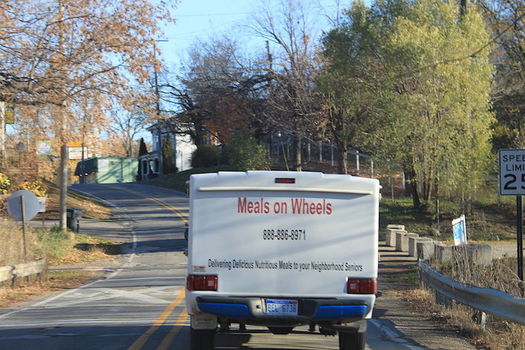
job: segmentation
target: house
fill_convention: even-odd
[[[146,180],[160,176],[163,174],[168,174],[173,173],[191,168],[191,156],[196,147],[189,136],[179,133],[175,133],[170,129],[169,121],[161,120],[147,128],[151,135],[152,151],[139,156],[141,179]]]

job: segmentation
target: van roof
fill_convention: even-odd
[[[249,171],[245,172],[224,172],[200,174],[191,175],[190,182],[195,190],[208,192],[209,191],[297,191],[322,192],[368,194],[377,194],[379,190],[379,181],[376,179],[337,174],[326,174],[319,172],[270,171]],[[294,180],[280,182],[278,179],[283,180]]]

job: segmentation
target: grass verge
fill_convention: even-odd
[[[96,261],[110,258],[121,253],[121,244],[83,234],[75,234],[71,232],[62,232],[56,228],[47,230],[26,228],[26,234],[24,235],[19,224],[7,218],[6,213],[0,212],[0,266],[12,265],[45,257],[50,267],[59,266],[85,265]],[[76,270],[62,271],[49,271],[47,277],[40,281],[31,283],[20,281],[16,287],[0,286],[0,307],[5,307],[48,292],[71,288],[83,284],[96,277],[96,273],[80,269]],[[68,207],[79,208],[83,210],[83,217],[90,218],[108,218],[111,214],[111,210],[92,198],[69,190],[68,195]],[[36,219],[45,220],[58,219],[59,192],[57,186],[51,183],[45,183],[48,187],[47,211],[38,215]]]
[[[49,230],[27,230],[25,235],[28,252],[25,257],[23,251],[23,234],[16,224],[4,219],[0,219],[0,240],[9,244],[0,245],[0,266],[10,265],[27,261],[32,261],[38,258],[46,258],[49,266],[79,266],[78,269],[63,271],[49,271],[46,277],[37,282],[17,281],[17,286],[10,288],[8,284],[0,288],[0,307],[5,307],[48,292],[66,289],[81,285],[96,277],[95,273],[83,270],[82,266],[97,261],[110,258],[120,252],[121,245],[116,243],[82,234],[76,234],[69,232],[64,233],[57,229]],[[6,226],[10,229],[5,230]]]
[[[435,203],[425,211],[415,211],[413,207],[411,198],[404,197],[393,200],[384,198],[380,201],[380,228],[384,230],[388,224],[403,224],[409,232],[414,232],[424,236],[430,236],[437,240],[452,240],[452,228],[451,221],[463,214],[461,208],[452,201],[440,200],[440,207],[439,224],[436,216]],[[465,213],[467,219],[468,241],[494,241],[515,239],[515,211],[507,198],[502,199],[497,196],[485,195],[478,200],[474,201],[469,213]]]
[[[82,264],[108,258],[115,255],[120,254],[121,245],[117,243],[83,234],[74,234],[70,232],[64,233],[57,229],[46,231],[37,231],[38,238],[40,243],[41,251],[41,256],[47,257],[49,266]]]
[[[10,265],[30,261],[41,258],[46,258],[50,266],[87,263],[97,260],[104,259],[120,253],[121,244],[83,234],[75,234],[71,232],[63,232],[56,228],[48,230],[26,228],[26,233],[24,234],[18,225],[10,220],[0,218],[0,240],[5,243],[0,246],[0,266]]]
[[[111,214],[111,209],[106,206],[101,202],[93,198],[74,191],[68,191],[67,196],[68,208],[77,208],[82,209],[82,216],[85,218],[95,218],[102,219],[109,218]],[[54,220],[59,220],[59,189],[57,185],[48,181],[44,181],[48,189],[48,194],[46,204],[46,212],[38,214],[35,220],[39,219]]]
[[[12,305],[44,294],[45,293],[66,290],[84,284],[93,279],[97,276],[95,272],[87,271],[49,271],[46,278],[40,281],[29,284],[24,284],[11,288],[0,288],[0,308],[8,307]]]

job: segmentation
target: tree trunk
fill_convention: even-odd
[[[406,175],[407,179],[407,189],[411,192],[413,203],[413,205],[414,209],[419,210],[421,209],[421,203],[418,192],[417,185],[416,175],[414,170],[411,166],[410,168],[405,170]]]
[[[345,146],[339,145],[338,146],[338,154],[337,158],[338,162],[338,172],[341,174],[348,174],[348,163],[347,150]]]
[[[195,131],[193,143],[197,146],[203,145],[207,143],[205,139],[207,135],[206,131],[201,122],[194,122],[194,133]]]
[[[296,171],[302,171],[302,139],[303,139],[301,135],[295,135],[294,138],[294,154],[295,160],[294,162]]]

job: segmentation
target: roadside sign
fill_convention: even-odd
[[[465,215],[461,215],[459,218],[452,220],[453,232],[454,243],[457,247],[459,245],[466,244],[467,242],[466,221]]]
[[[13,103],[5,103],[4,112],[4,123],[7,124],[15,124],[15,116],[14,109],[15,107]]]
[[[503,149],[499,151],[499,191],[501,195],[525,195],[525,149]]]
[[[68,146],[68,159],[73,160],[81,160],[82,158],[82,151],[83,149],[84,158],[87,158],[88,151],[88,147],[84,146],[85,147],[77,146]]]
[[[501,149],[499,152],[499,189],[500,195],[516,195],[517,231],[517,270],[519,279],[523,282],[523,202],[522,195],[525,194],[525,149]]]
[[[7,209],[10,216],[16,221],[22,221],[27,222],[34,218],[40,209],[40,204],[39,204],[36,196],[33,192],[26,190],[19,190],[10,195],[7,201]]]
[[[37,154],[42,156],[53,155],[52,150],[51,142],[49,140],[45,140],[43,141],[37,141],[37,147],[36,145],[37,150]]]

